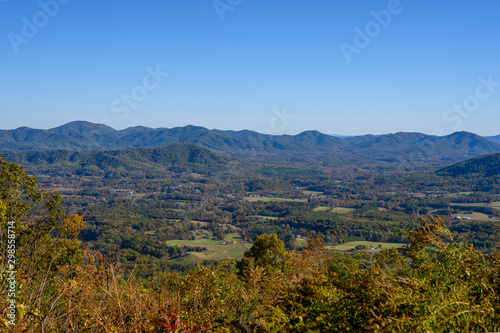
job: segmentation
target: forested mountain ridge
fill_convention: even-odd
[[[210,149],[228,156],[265,156],[271,154],[275,156],[297,156],[301,157],[313,155],[357,163],[361,160],[382,161],[412,160],[417,155],[421,162],[431,162],[443,165],[461,161],[473,157],[500,152],[500,144],[493,142],[493,138],[488,139],[472,133],[458,132],[442,137],[428,135],[420,133],[400,133],[381,135],[369,135],[341,138],[324,134],[318,131],[306,131],[296,135],[275,135],[263,134],[248,130],[236,131],[210,130],[202,127],[189,125],[184,127],[154,129],[140,126],[119,130],[100,124],[80,121],[76,121],[48,130],[33,129],[24,127],[13,130],[0,130],[0,153],[15,151],[78,150],[117,150],[142,147],[147,148],[160,147],[175,143],[187,143]]]
[[[246,130],[242,131],[232,131],[210,130],[202,127],[189,125],[183,127],[154,129],[140,126],[128,128],[119,131],[105,125],[80,121],[76,121],[52,129],[44,130],[23,127],[13,130],[0,130],[0,141],[2,151],[18,150],[91,149],[118,149],[142,147],[157,147],[175,143],[190,143],[212,149],[228,151],[238,149],[274,149],[283,150],[303,148],[333,148],[345,144],[343,140],[335,137],[323,134],[317,131],[307,131],[294,136],[288,135],[268,135]]]
[[[96,151],[78,150],[80,151],[62,150],[18,152],[5,152],[5,157],[12,161],[25,164],[28,169],[32,166],[72,171],[79,175],[87,175],[108,173],[128,175],[132,172],[140,172],[146,170],[150,172],[163,172],[167,170],[173,171],[194,172],[204,173],[217,170],[224,170],[231,160],[210,150],[191,144],[177,143],[157,148],[137,148],[117,150]]]
[[[478,175],[487,177],[496,176],[500,175],[500,153],[492,154],[478,157],[462,162],[458,163],[440,170],[437,173],[441,175],[447,175],[455,177],[467,176],[472,175]]]

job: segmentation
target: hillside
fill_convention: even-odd
[[[371,137],[365,136],[361,139],[357,139],[357,137],[353,137],[346,140],[348,140],[354,144],[349,147],[349,150],[354,151],[373,152],[391,150],[398,150],[408,148],[410,147],[418,141],[429,136],[421,133],[409,133],[397,132],[399,133],[375,136]],[[356,142],[361,141],[358,143]]]
[[[70,123],[48,130],[33,129],[27,127],[23,127],[13,130],[0,130],[0,145],[2,151],[21,150],[45,150],[68,149],[103,149],[117,139],[117,131],[112,128],[105,125],[79,121]]]
[[[477,157],[442,169],[436,172],[440,175],[447,175],[455,177],[460,177],[474,175],[486,176],[487,177],[496,176],[500,175],[500,153],[493,154]]]
[[[143,172],[154,173],[167,171],[178,171],[204,173],[222,170],[226,169],[231,160],[214,152],[204,148],[189,144],[178,143],[156,148],[136,148],[119,150],[99,151],[72,151],[66,150],[44,151],[14,152],[8,152],[4,154],[7,160],[25,165],[27,169],[42,167],[46,170],[48,169],[72,172],[78,175],[105,175],[111,177],[129,175],[135,172]]]

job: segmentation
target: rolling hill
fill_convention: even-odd
[[[205,148],[185,143],[177,143],[157,148],[135,148],[118,150],[96,151],[88,151],[84,150],[78,151],[63,150],[18,152],[8,152],[4,154],[7,160],[25,165],[27,169],[38,167],[42,167],[46,170],[63,170],[80,175],[128,175],[146,170],[153,173],[166,171],[203,173],[214,172],[227,169],[232,160]]]
[[[500,176],[500,153],[494,153],[496,154],[491,154],[474,158],[466,161],[455,164],[437,171],[437,174],[442,175],[446,175],[454,177],[459,177],[475,175],[490,177],[493,176]]]

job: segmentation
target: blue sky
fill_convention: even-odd
[[[36,1],[0,0],[0,129],[11,129],[19,127],[52,128],[73,120],[83,120],[107,124],[118,129],[137,125],[168,128],[190,124],[219,129],[248,129],[277,134],[293,134],[313,129],[329,134],[381,134],[401,131],[446,134],[456,131],[469,131],[484,135],[500,135],[500,1],[433,1],[290,0],[118,1],[46,0]]]

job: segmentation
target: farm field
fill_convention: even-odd
[[[192,255],[188,255],[180,257],[179,257],[172,259],[173,261],[181,263],[192,264],[197,262],[198,260],[198,258]]]
[[[331,210],[331,211],[337,213],[349,213],[355,210],[354,208],[338,207],[336,207]]]
[[[207,222],[194,220],[192,220],[190,221],[189,222],[196,225],[200,224],[198,225],[203,226],[210,224]]]
[[[331,207],[325,206],[321,206],[314,208],[313,211],[322,211],[324,212],[331,211]]]
[[[489,217],[490,216],[482,213],[474,212],[471,214],[456,214],[459,216],[463,218],[464,217],[468,217],[472,219],[470,220],[481,221],[493,221],[498,220],[495,218],[493,219]]]
[[[313,211],[331,212],[338,213],[349,213],[355,210],[354,208],[338,207],[330,208],[332,207],[324,206],[321,206],[314,208]]]
[[[294,199],[280,198],[266,197],[268,196],[254,197],[246,196],[245,195],[244,200],[251,202],[262,201],[268,201],[268,202],[272,201],[291,202],[307,202],[307,199]]]
[[[180,246],[184,245],[194,247],[203,247],[207,249],[205,252],[187,252],[192,256],[196,257],[200,260],[222,260],[228,257],[238,260],[243,258],[244,252],[248,250],[252,245],[253,243],[243,242],[238,233],[227,234],[223,241],[206,239],[192,240],[170,240],[165,243],[171,246]]]
[[[468,192],[463,192],[453,193],[445,194],[445,196],[452,197],[463,196],[467,196],[473,193],[472,191],[466,191]]]
[[[277,217],[262,215],[255,215],[255,217],[263,219],[272,220],[276,220],[279,218]]]
[[[358,245],[365,245],[369,247],[373,247],[375,248],[382,244],[382,249],[395,248],[399,248],[404,246],[406,244],[398,243],[388,243],[380,242],[360,241],[352,241],[354,242],[349,242],[342,244],[330,247],[328,248],[332,248],[336,250],[345,251],[353,249]]]

